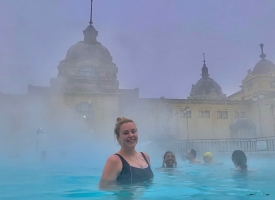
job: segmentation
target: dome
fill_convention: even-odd
[[[202,68],[202,75],[201,73],[202,78],[198,80],[196,84],[194,85],[193,83],[190,95],[188,98],[190,99],[209,100],[221,100],[226,98],[222,91],[222,89],[218,83],[211,78],[209,76],[208,72],[208,68],[206,67],[205,60]]]
[[[275,71],[275,64],[272,62],[264,58],[265,59],[260,60],[255,66],[252,71],[252,74],[255,75],[263,75],[268,74],[273,71]]]
[[[207,77],[209,78],[202,78],[194,85],[192,87],[191,93],[194,95],[207,95],[214,92],[215,93],[220,95],[224,94],[222,93],[222,89],[218,83],[211,78]]]
[[[84,30],[83,31],[84,37],[84,41],[81,41],[74,45],[70,47],[66,55],[66,56],[65,60],[70,61],[79,60],[77,59],[84,58],[96,58],[100,60],[100,61],[104,63],[108,62],[107,63],[112,61],[112,58],[107,48],[102,45],[102,44],[98,42],[96,38],[97,38],[98,32],[92,25],[90,25]]]
[[[70,47],[66,55],[66,56],[65,60],[70,61],[79,60],[77,59],[84,58],[96,58],[103,62],[111,62],[112,60],[112,58],[107,48],[105,47],[100,43],[99,42],[95,43],[87,43],[83,41],[81,41],[76,44]]]
[[[259,61],[255,66],[252,71],[252,75],[266,75],[273,71],[275,71],[275,64],[272,62],[266,59],[265,60],[266,55],[263,50],[264,44],[260,44],[261,49],[261,53],[260,58],[261,58],[263,59]]]
[[[253,121],[249,119],[245,118],[239,118],[235,120],[230,124],[230,126],[229,127],[231,131],[236,131],[242,129],[250,130],[255,131],[256,129],[256,127]]]

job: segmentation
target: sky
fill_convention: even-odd
[[[230,95],[240,90],[240,86],[248,71],[253,68],[260,59],[260,43],[264,43],[264,53],[268,56],[265,58],[275,63],[275,0],[191,0],[93,0],[93,25],[99,32],[98,41],[108,48],[118,69],[118,78],[121,89],[140,88],[140,97],[146,97],[187,98],[191,90],[191,85],[196,83],[201,77],[201,69],[203,65],[203,52],[206,56],[206,63],[210,75],[222,88],[224,93]],[[57,65],[65,58],[68,48],[84,38],[82,32],[89,24],[90,10],[90,0],[0,0],[0,91],[4,93],[17,94],[26,94],[28,84],[40,86],[50,86],[50,79],[57,77]]]

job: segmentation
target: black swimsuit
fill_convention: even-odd
[[[114,154],[118,156],[119,156],[122,162],[122,169],[116,180],[118,184],[119,183],[126,184],[133,183],[142,182],[151,180],[154,176],[148,161],[147,160],[144,154],[141,152],[142,155],[148,165],[148,167],[144,168],[138,168],[130,166],[128,162],[119,154]]]

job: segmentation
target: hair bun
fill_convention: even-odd
[[[116,122],[119,122],[124,120],[128,118],[122,117],[118,117],[116,120]]]

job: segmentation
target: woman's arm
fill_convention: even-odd
[[[115,181],[119,173],[121,172],[122,168],[122,163],[120,159],[117,155],[111,155],[107,160],[104,168],[102,174],[100,181],[100,186],[99,184],[100,189],[107,189],[108,187],[108,183]]]

